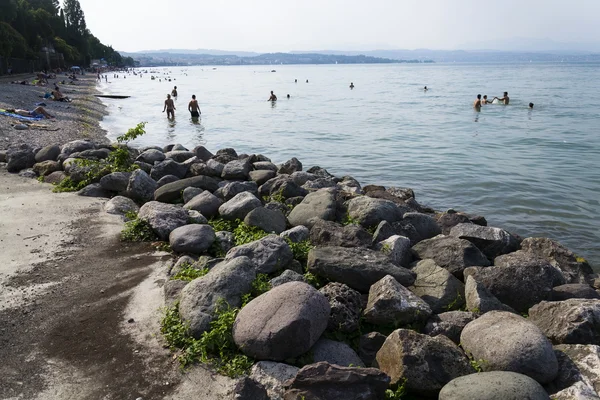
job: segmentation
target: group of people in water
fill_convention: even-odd
[[[174,86],[173,91],[172,89],[171,94],[167,94],[167,98],[164,103],[163,112],[167,111],[167,119],[174,119],[176,107],[173,98],[177,98],[178,94],[177,90],[177,86]],[[188,110],[190,113],[192,119],[198,119],[201,113],[199,105],[194,93],[191,100],[188,104]]]
[[[488,104],[492,104],[496,100],[498,100],[499,104],[509,105],[510,99],[506,90],[503,94],[503,97],[495,97],[491,100],[489,100],[487,95],[478,94],[475,101],[474,100],[473,106],[476,111],[480,111],[482,106]],[[528,109],[533,109],[534,103],[530,102],[528,105]],[[427,87],[424,88],[427,90]]]

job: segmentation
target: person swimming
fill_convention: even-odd
[[[268,101],[275,101],[277,100],[277,96],[275,95],[273,91],[272,90],[269,98]]]
[[[427,85],[426,87],[425,85],[423,90],[426,91],[424,92],[428,91]]]
[[[528,109],[533,109],[534,105],[534,103],[530,102],[528,106],[530,108]]]
[[[287,94],[287,98],[290,99],[291,95],[290,97],[290,94]]]
[[[353,82],[351,82],[350,86],[349,86],[351,90],[355,87],[354,86]]]

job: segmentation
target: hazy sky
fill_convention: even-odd
[[[600,37],[600,0],[331,0],[79,0],[89,28],[102,42],[122,51],[154,50],[166,48],[240,50],[267,52],[277,51],[334,49],[349,50],[430,48],[435,49],[455,49],[468,42],[483,42],[513,37],[544,38],[562,42],[591,42]]]

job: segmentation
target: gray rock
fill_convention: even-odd
[[[239,219],[243,220],[249,212],[259,207],[262,207],[262,202],[250,192],[243,192],[238,194],[231,199],[220,206],[218,210],[222,218],[230,220],[234,220]]]
[[[192,187],[188,187],[183,190],[182,195],[183,200],[185,204],[189,202],[195,197],[200,194],[204,192],[204,190],[200,188]]]
[[[519,241],[512,235],[508,232],[499,228],[481,226],[469,223],[463,223],[455,226],[451,229],[449,235],[467,240],[474,244],[488,259],[493,259],[500,255],[510,253],[519,249]]]
[[[100,149],[95,149],[85,150],[81,152],[73,153],[69,157],[77,158],[81,158],[85,159],[94,160],[107,159],[111,152],[112,151],[106,148],[102,148]],[[128,150],[132,150],[126,147]]]
[[[316,178],[318,179],[307,181],[304,185],[300,186],[310,192],[316,191],[328,188],[333,189],[337,189],[337,184],[336,180],[329,178]]]
[[[148,149],[140,154],[136,159],[136,161],[139,161],[153,165],[157,162],[162,162],[166,158],[165,154],[161,151],[154,149]]]
[[[67,156],[73,153],[80,152],[87,150],[94,149],[96,145],[92,142],[83,140],[76,140],[64,144],[61,149],[61,154]]]
[[[565,301],[555,302],[548,302],[544,301],[532,307],[529,311],[529,320],[540,328],[551,341],[556,344],[591,344],[600,345],[600,300],[596,299],[570,299]]]
[[[558,374],[558,363],[551,344],[542,331],[530,321],[512,313],[500,311],[491,311],[466,325],[461,334],[461,343],[466,352],[479,362],[483,371],[511,371],[524,374],[543,384],[552,381]]]
[[[0,150],[0,163],[6,163],[7,159],[7,151],[5,150]]]
[[[362,189],[360,183],[355,179],[349,176],[342,177],[342,181],[337,183],[338,188],[343,191],[346,192],[356,194],[363,194]]]
[[[444,386],[439,395],[439,400],[464,400],[468,399],[491,400],[549,400],[551,399],[540,384],[526,375],[508,371],[494,371],[467,375],[456,378]]]
[[[184,205],[185,209],[197,211],[208,218],[210,218],[218,215],[219,208],[223,203],[221,200],[208,191],[204,191],[190,200]]]
[[[189,166],[179,163],[171,159],[165,159],[165,160],[156,164],[152,167],[150,175],[154,180],[158,181],[163,177],[167,175],[172,175],[176,176],[180,178],[184,178],[189,168]]]
[[[195,210],[188,210],[188,219],[189,223],[194,224],[208,224],[208,221],[206,217],[205,217],[199,212]]]
[[[507,305],[520,313],[527,312],[529,308],[543,300],[551,299],[552,289],[555,286],[556,278],[559,273],[555,268],[548,264],[536,264],[527,266],[516,265],[506,266],[499,266],[480,268],[475,271],[473,276],[477,282],[483,284],[488,290],[493,295],[502,303]]]
[[[412,249],[420,259],[433,259],[437,265],[447,270],[459,279],[463,280],[463,271],[466,267],[473,266],[489,266],[490,262],[487,258],[477,247],[467,240],[449,236],[440,236],[418,242]]]
[[[226,254],[229,250],[235,246],[234,236],[233,233],[225,231],[220,231],[215,233],[216,235],[216,241],[223,254]]]
[[[287,267],[291,262],[293,258],[292,252],[288,244],[283,239],[276,235],[269,235],[263,238],[247,244],[235,247],[228,251],[225,260],[231,260],[238,257],[249,257],[256,269],[256,274],[260,273],[269,274]]]
[[[304,171],[298,171],[291,173],[290,176],[295,183],[300,186],[304,185],[306,182],[318,179],[318,176]]]
[[[217,160],[211,159],[206,162],[205,173],[206,171],[205,175],[212,177],[216,177],[220,178],[224,169],[225,165]]]
[[[300,225],[285,231],[280,234],[280,237],[287,239],[294,243],[298,243],[309,239],[310,231],[306,226]]]
[[[436,236],[442,233],[441,229],[434,218],[426,214],[415,212],[408,212],[403,215],[403,221],[412,224],[415,228],[422,241]]]
[[[424,322],[428,319],[432,312],[428,304],[409,290],[400,284],[392,277],[392,276],[388,275],[372,285],[369,291],[368,302],[364,312],[365,321],[376,325],[393,326],[399,326]]]
[[[255,381],[263,385],[266,389],[270,399],[273,400],[282,400],[285,390],[284,386],[285,382],[295,377],[299,370],[299,368],[286,364],[269,361],[259,361],[252,366],[249,377]]]
[[[365,229],[358,225],[351,224],[344,226],[338,223],[331,221],[325,221],[321,219],[312,220],[313,224],[310,233],[310,240],[313,245],[318,246],[330,246],[353,247],[368,247],[371,245],[372,237]]]
[[[250,291],[252,282],[255,278],[255,268],[249,259],[245,257],[240,257],[233,260],[223,262],[215,266],[205,276],[193,280],[181,291],[179,311],[180,315],[184,321],[190,324],[190,333],[196,338],[200,338],[203,332],[208,330],[217,306],[225,306],[225,303],[232,307],[240,307],[242,300],[242,296]]]
[[[255,182],[242,182],[238,181],[228,182],[224,181],[220,183],[223,185],[213,193],[216,196],[225,201],[232,199],[236,195],[243,192],[249,192],[258,197],[258,187]]]
[[[301,203],[296,206],[289,214],[288,219],[292,226],[304,225],[310,228],[316,219],[326,220],[331,221],[335,220],[336,214],[336,204],[335,191],[330,189],[323,189],[306,195]]]
[[[376,249],[380,250],[390,258],[391,262],[398,266],[407,267],[409,266],[412,260],[411,248],[409,239],[405,237],[397,235],[393,235],[380,242],[376,245]],[[381,223],[386,223],[385,221]]]
[[[189,168],[186,177],[191,177],[203,175],[210,175],[207,170],[206,164],[199,162],[192,162],[190,160],[193,160],[193,158],[183,163],[186,164],[189,162],[191,162],[191,165],[189,165]]]
[[[270,400],[267,392],[263,385],[247,377],[243,377],[237,381],[233,391],[232,400]]]
[[[578,257],[571,251],[556,241],[546,238],[526,238],[521,244],[522,250],[526,252],[531,253],[537,257],[545,259],[552,265],[560,270],[566,278],[566,283],[584,283],[588,281],[588,276],[592,274],[593,270],[586,260]]]
[[[181,280],[167,280],[164,284],[163,289],[163,293],[165,301],[165,306],[170,307],[174,305],[179,299],[181,293],[183,289],[189,282]]]
[[[244,353],[258,360],[272,360],[277,361],[299,356],[309,350],[325,330],[329,316],[330,310],[328,301],[324,296],[311,286],[302,282],[290,282],[276,287],[252,300],[238,313],[233,328],[233,337],[236,344]]]
[[[127,190],[132,173],[130,172],[114,172],[109,174],[102,177],[99,182],[102,188],[109,191],[116,192],[126,192]]]
[[[305,282],[304,276],[294,271],[287,269],[283,273],[276,277],[270,280],[271,287],[275,287],[289,282]]]
[[[378,225],[373,235],[373,243],[378,243],[383,241],[397,234],[391,223],[386,221],[381,221]]]
[[[125,214],[129,212],[139,213],[139,208],[136,203],[132,200],[126,197],[122,196],[115,196],[107,202],[104,206],[106,212],[110,214],[120,215],[125,216]]]
[[[319,400],[342,399],[367,400],[381,400],[385,398],[385,392],[389,384],[389,377],[375,368],[342,367],[324,362],[319,362],[302,368],[291,382],[289,388],[284,395],[284,400]]]
[[[314,174],[320,177],[333,178],[337,179],[334,175],[330,174],[327,170],[318,166],[314,166],[309,169],[306,172],[313,174]]]
[[[280,165],[277,172],[280,174],[291,174],[298,171],[302,171],[302,164],[297,158],[293,157],[293,158]]]
[[[245,180],[249,179],[249,173],[251,168],[250,161],[248,158],[241,160],[234,160],[226,163],[222,172],[221,177],[226,180]]]
[[[135,161],[134,164],[135,165],[136,165],[142,170],[148,174],[150,174],[152,167],[153,166],[149,164],[144,162],[139,161]]]
[[[583,283],[576,283],[572,284],[568,284],[557,286],[553,288],[551,297],[552,301],[561,301],[573,298],[588,299],[600,299],[600,294],[595,290],[589,284]]]
[[[57,184],[67,177],[67,175],[62,171],[57,171],[50,174],[44,178],[44,182],[46,183],[53,184]]]
[[[178,163],[182,163],[192,158],[193,157],[195,157],[195,153],[190,151],[180,150],[174,150],[164,154],[167,159],[171,159],[177,162]]]
[[[35,179],[38,177],[36,173],[36,172],[31,169],[25,169],[20,171],[19,171],[18,175],[25,178]]]
[[[359,340],[358,353],[359,357],[362,359],[366,366],[371,366],[376,357],[377,353],[383,345],[386,339],[386,336],[378,332],[372,332],[365,334],[361,335]]]
[[[443,335],[447,337],[455,343],[460,344],[460,336],[462,331],[467,324],[475,319],[476,317],[473,313],[461,311],[450,311],[431,316],[426,325],[423,331],[423,333],[433,336]]]
[[[280,234],[286,229],[286,216],[280,211],[267,209],[263,207],[258,207],[249,212],[244,219],[244,223],[249,226],[257,227],[266,232]]]
[[[351,347],[344,343],[323,338],[320,338],[311,349],[314,364],[322,361],[344,367],[365,367],[365,365],[358,355]]]
[[[269,170],[255,170],[249,172],[249,179],[254,182],[258,185],[261,185],[268,181],[276,176],[276,172]]]
[[[155,201],[151,201],[146,203],[140,208],[138,216],[139,218],[148,222],[156,234],[163,240],[167,240],[171,232],[177,228],[186,225],[188,220],[188,215],[186,210],[176,206]]]
[[[7,163],[6,167],[8,172],[17,172],[24,169],[33,167],[35,163],[35,156],[33,150],[27,144],[23,144],[18,146],[11,146],[7,151]]]
[[[187,178],[167,184],[157,189],[154,195],[154,200],[168,203],[181,201],[183,189],[184,190],[189,187],[194,187],[203,189],[213,193],[218,187],[218,181],[213,178],[206,176],[194,176],[196,177]],[[205,214],[201,211],[205,215]]]
[[[197,158],[205,162],[207,162],[212,156],[213,158],[213,154],[203,146],[196,146],[193,150],[194,153]]]
[[[409,210],[392,202],[393,201],[372,198],[365,196],[359,196],[349,201],[347,205],[348,207],[348,216],[359,223],[363,226],[370,227],[378,226],[379,223],[384,220],[391,223],[402,220],[402,216]]]
[[[331,282],[318,290],[328,299],[331,310],[327,328],[331,332],[351,333],[357,331],[360,321],[362,309],[362,303],[360,293],[341,283],[335,282]]]
[[[129,179],[127,190],[127,196],[135,200],[143,202],[147,201],[152,200],[157,187],[157,184],[147,173],[140,169],[136,169],[138,170],[133,171]]]
[[[38,163],[46,161],[56,161],[61,152],[60,146],[54,145],[49,145],[44,147],[35,154],[35,162]]]
[[[61,169],[60,164],[56,161],[46,160],[48,161],[37,162],[37,163],[33,165],[33,170],[37,175],[42,176],[46,176]]]
[[[449,339],[442,335],[434,337],[423,335],[411,330],[399,329],[390,334],[377,354],[376,361],[378,368],[391,377],[391,385],[401,382],[405,379],[405,386],[409,392],[426,397],[436,396],[443,386],[455,378],[470,374],[475,372],[468,359],[461,349]]]
[[[520,250],[511,253],[499,256],[494,259],[494,267],[500,267],[529,268],[552,267],[548,269],[553,272],[554,277],[553,286],[562,285],[566,283],[566,279],[560,270],[550,264],[547,260],[537,257],[531,253]]]
[[[269,180],[259,187],[259,192],[260,196],[269,196],[277,194],[287,198],[302,196],[306,196],[308,193],[308,191],[294,183],[292,179],[287,175],[279,175]]]
[[[267,170],[272,171],[276,173],[278,168],[275,164],[269,161],[260,161],[253,163],[253,168],[256,170]]]
[[[213,159],[217,160],[222,163],[225,164],[233,160],[234,160],[238,159],[238,155],[236,151],[232,148],[224,148],[226,149],[222,149],[218,150]]]
[[[461,223],[471,223],[467,215],[463,214],[464,213],[459,213],[451,209],[445,212],[438,216],[437,221],[438,224],[442,230],[442,235],[449,235],[451,228]]]
[[[576,382],[575,384],[552,395],[551,400],[571,400],[575,399],[580,400],[600,400],[600,396],[598,396],[597,392],[586,384],[582,382]]]
[[[433,260],[427,259],[419,262],[412,270],[417,275],[414,283],[410,290],[425,301],[430,306],[433,313],[439,313],[458,309],[465,304],[465,288],[463,283],[446,270],[437,266]]]
[[[600,393],[600,346],[595,345],[565,344],[554,346],[559,363],[559,373],[557,378],[546,388],[551,394],[569,387],[574,384],[581,383],[590,388],[597,393]]]
[[[196,258],[189,255],[184,255],[180,257],[179,257],[175,263],[171,268],[169,272],[169,276],[174,276],[180,273],[184,267],[189,267],[193,266],[196,269],[196,264],[198,260]],[[201,269],[202,268],[197,268],[197,269]]]
[[[166,185],[166,184],[178,181],[180,178],[176,177],[178,176],[170,175],[165,175],[157,181],[157,186],[160,187]]]
[[[99,183],[93,183],[86,186],[77,192],[77,195],[87,197],[111,198],[111,193],[102,188]]]
[[[466,278],[465,291],[465,297],[467,310],[476,314],[483,314],[487,312],[496,310],[499,311],[504,311],[516,313],[512,308],[501,303],[494,295],[490,293],[484,285],[477,282],[471,275]]]
[[[402,286],[410,286],[414,282],[415,274],[411,271],[393,264],[389,261],[388,257],[380,252],[361,248],[323,247],[311,249],[308,256],[308,270],[312,273],[330,280],[343,283],[354,289],[364,293],[368,292],[371,285],[387,275],[392,275]]]
[[[215,240],[215,234],[213,229],[210,225],[192,224],[190,225],[181,226],[172,231],[169,236],[170,245],[174,252],[185,253],[200,254],[209,249]]]

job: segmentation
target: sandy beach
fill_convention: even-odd
[[[51,120],[45,119],[27,124],[31,127],[26,130],[17,130],[14,126],[23,122],[15,118],[0,115],[0,149],[6,149],[11,145],[28,144],[35,148],[53,144],[61,144],[78,139],[88,139],[97,143],[108,142],[105,131],[100,128],[99,122],[106,113],[104,104],[93,94],[99,93],[96,88],[96,76],[92,74],[86,75],[77,75],[77,81],[70,85],[66,75],[62,74],[55,79],[50,79],[48,85],[44,86],[13,84],[9,82],[16,80],[26,80],[30,82],[34,79],[34,75],[23,75],[0,78],[0,109],[15,108],[30,110],[34,109],[37,103],[43,102],[47,112],[57,118]],[[59,85],[62,93],[72,99],[72,102],[61,102],[42,98],[44,94],[53,90],[55,82]],[[61,84],[64,79],[67,84]]]

